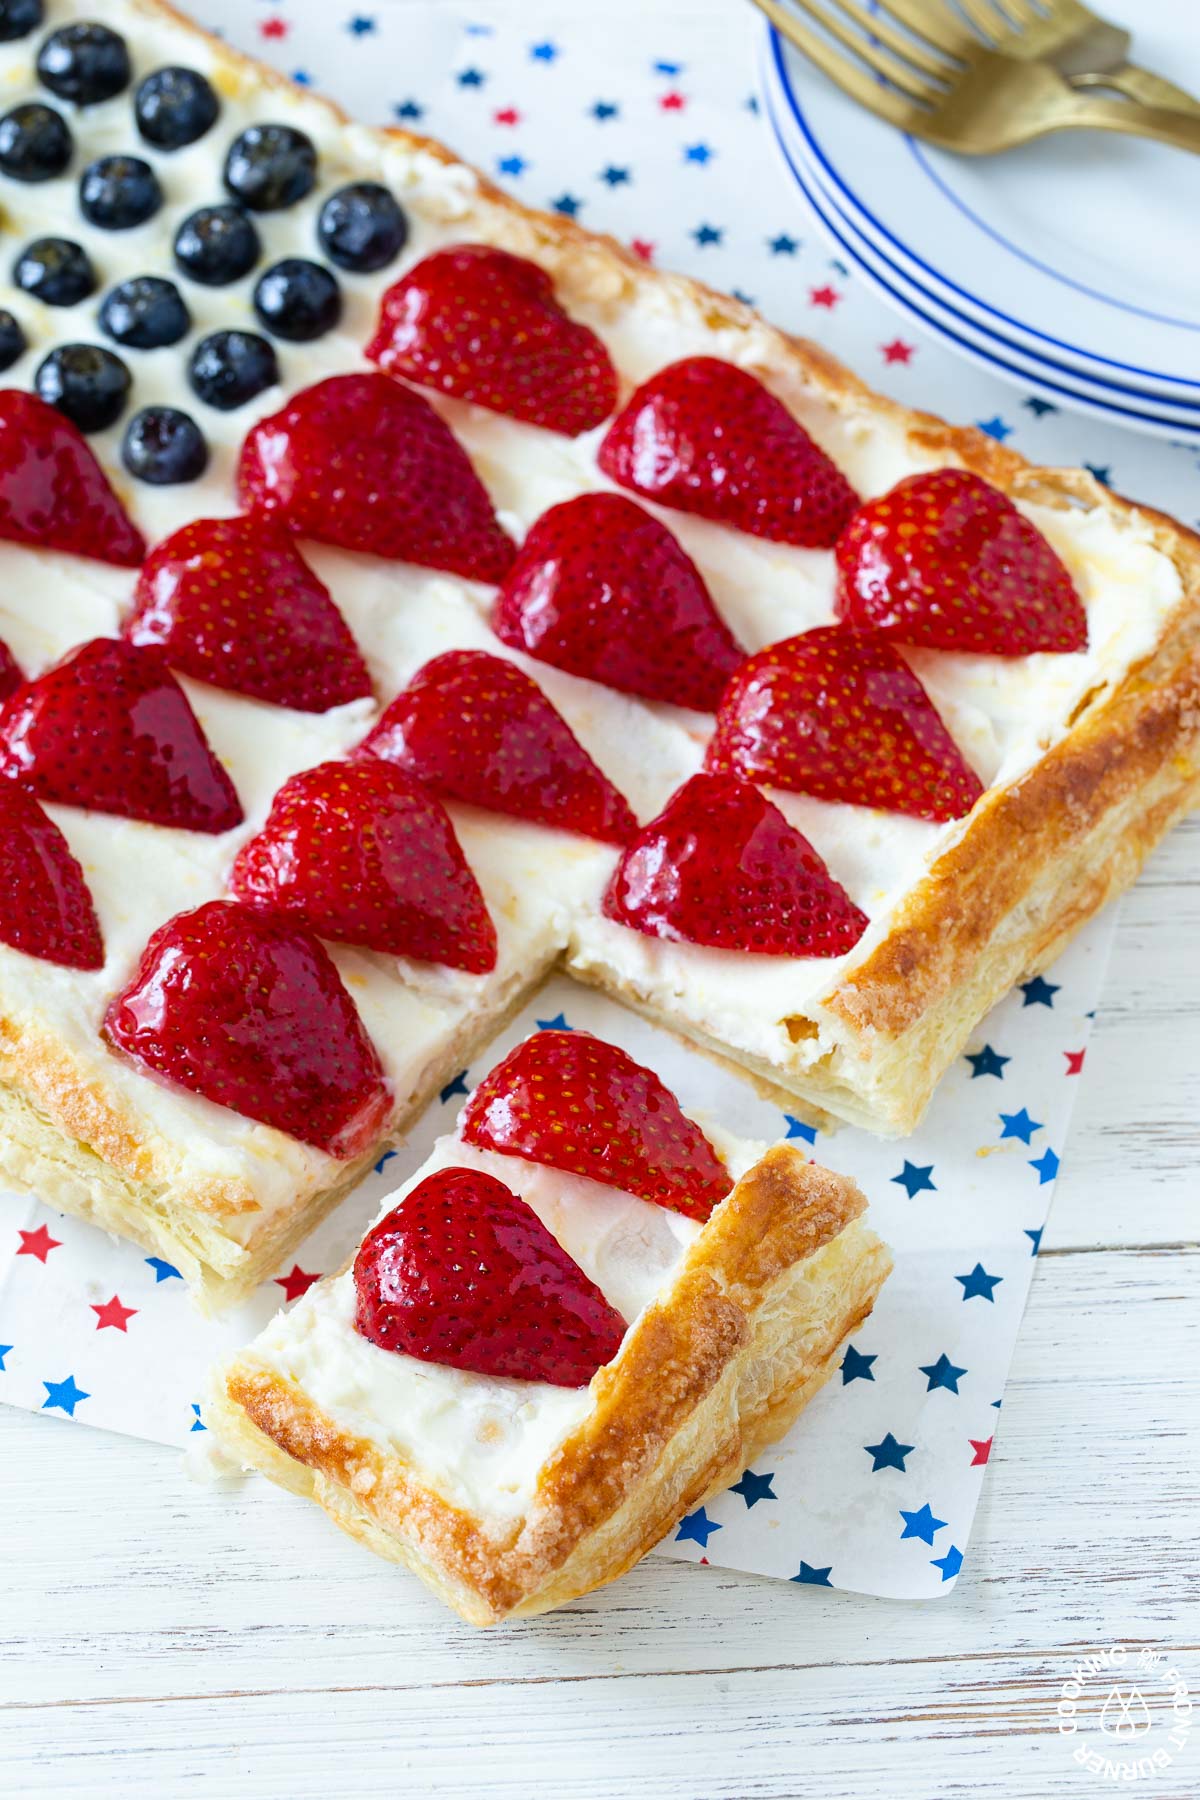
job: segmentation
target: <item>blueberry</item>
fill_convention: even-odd
[[[187,413],[168,406],[152,406],[140,410],[129,423],[122,442],[122,460],[132,475],[153,485],[168,485],[195,480],[204,473],[208,463],[208,448],[200,429]]]
[[[225,185],[234,197],[253,211],[271,211],[286,208],[307,195],[316,183],[317,153],[312,141],[305,134],[290,126],[269,123],[250,126],[233,141],[226,158],[224,170]]]
[[[44,10],[42,0],[0,0],[0,41],[7,42],[16,40],[26,35],[43,22]]]
[[[17,180],[32,183],[51,179],[62,173],[69,164],[73,151],[73,139],[70,129],[56,110],[39,102],[29,102],[17,106],[0,118],[0,171]]]
[[[176,343],[188,332],[191,322],[189,311],[176,286],[168,280],[155,276],[139,276],[124,281],[110,291],[100,308],[99,323],[106,334],[125,347],[140,349],[153,349]]]
[[[42,83],[58,96],[81,106],[92,105],[109,99],[126,89],[131,79],[131,65],[125,41],[119,34],[99,23],[79,22],[59,29],[45,39],[37,56],[37,72]]]
[[[393,261],[407,241],[408,229],[405,215],[389,190],[380,184],[363,182],[346,185],[329,196],[321,208],[317,226],[319,244],[330,260],[343,269],[359,273],[375,271]]]
[[[84,433],[100,431],[112,425],[125,409],[132,383],[128,367],[112,351],[95,345],[76,343],[57,347],[46,356],[36,371],[35,388],[41,399],[59,410]]]
[[[73,306],[95,292],[97,280],[93,265],[84,248],[74,241],[58,237],[47,237],[32,241],[19,255],[13,267],[13,279],[16,285],[46,305],[57,306]]]
[[[163,203],[162,190],[152,168],[141,158],[123,155],[110,155],[96,160],[86,168],[80,180],[79,201],[82,214],[93,225],[106,230],[124,230],[142,224],[156,213]]]
[[[179,267],[196,281],[209,286],[224,286],[236,281],[253,269],[261,254],[261,243],[255,226],[238,207],[226,204],[197,209],[180,224],[174,240],[174,253]]]
[[[196,346],[188,364],[188,377],[192,389],[201,400],[220,411],[231,411],[241,406],[278,382],[280,378],[275,350],[269,341],[257,334],[233,330],[221,330],[204,338]]]
[[[26,350],[27,342],[23,329],[12,313],[6,309],[0,309],[0,371],[8,370]]]
[[[141,82],[136,92],[134,110],[138,129],[144,140],[162,150],[176,150],[198,140],[213,126],[219,114],[219,101],[209,81],[197,71],[184,67],[166,67],[155,71]]]
[[[299,258],[286,258],[268,268],[256,284],[253,297],[255,310],[264,326],[275,335],[291,341],[306,342],[321,336],[338,324],[342,309],[340,290],[335,276],[322,266]]]

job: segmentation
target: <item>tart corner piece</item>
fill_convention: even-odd
[[[869,1314],[891,1266],[890,1252],[864,1221],[865,1201],[856,1185],[780,1144],[750,1166],[692,1241],[671,1278],[629,1327],[618,1354],[593,1377],[582,1416],[544,1460],[519,1512],[467,1505],[412,1457],[384,1447],[352,1406],[340,1421],[279,1368],[280,1356],[261,1339],[215,1373],[203,1417],[220,1445],[243,1464],[321,1505],[337,1525],[378,1554],[408,1567],[468,1621],[481,1626],[551,1610],[618,1577],[658,1543],[684,1514],[736,1478],[762,1448],[784,1434],[834,1369],[843,1339]],[[287,1331],[285,1318],[263,1337],[274,1346]]]

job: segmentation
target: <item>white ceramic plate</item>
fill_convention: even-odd
[[[856,106],[772,32],[768,46],[781,106],[845,214],[921,288],[1034,355],[1052,357],[1081,373],[1174,398],[1200,400],[1200,230],[1196,225],[1200,164],[1195,157],[1157,144],[1093,133],[1065,133],[992,158],[957,158],[910,139]],[[1137,57],[1200,94],[1200,40],[1193,0],[1139,0],[1135,24]]]

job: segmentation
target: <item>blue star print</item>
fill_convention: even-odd
[[[698,246],[703,247],[722,243],[723,230],[704,223],[691,231],[691,236]]]
[[[347,28],[354,36],[363,36],[374,33],[376,26],[376,21],[372,16],[358,15],[351,18],[347,24]]]
[[[591,116],[599,122],[605,122],[619,115],[619,107],[614,103],[598,101],[591,107]]]
[[[1058,985],[1049,983],[1039,976],[1019,985],[1023,995],[1023,1008],[1041,1004],[1052,1009],[1054,996],[1060,989]]]
[[[0,1345],[0,1372],[4,1372],[5,1368],[5,1357],[10,1353],[14,1346],[10,1344]]]
[[[921,1372],[927,1376],[927,1393],[943,1387],[957,1396],[958,1390],[958,1379],[968,1372],[966,1368],[956,1367],[943,1352],[934,1364],[919,1366]]]
[[[931,1178],[934,1165],[922,1166],[915,1165],[905,1159],[901,1173],[891,1178],[893,1183],[904,1187],[909,1199],[913,1199],[920,1191],[937,1191]]]
[[[943,1582],[953,1579],[960,1571],[963,1560],[962,1552],[952,1544],[945,1556],[939,1559],[931,1559],[931,1565],[941,1570]]]
[[[383,1155],[373,1166],[375,1174],[381,1173],[388,1162],[396,1157],[397,1153],[395,1150],[388,1150]]]
[[[497,170],[502,174],[515,177],[521,175],[529,165],[525,159],[517,153],[498,159]]]
[[[145,1262],[155,1271],[156,1285],[171,1279],[182,1279],[181,1273],[175,1266],[164,1260],[157,1257],[146,1257]]]
[[[47,1397],[42,1404],[42,1409],[59,1408],[72,1418],[76,1407],[81,1401],[91,1398],[89,1394],[77,1386],[73,1376],[69,1375],[66,1379],[60,1382],[42,1381],[47,1393]]]
[[[308,71],[301,69],[296,69],[291,72],[291,79],[294,83],[303,87],[307,87],[312,85],[312,78]]]
[[[773,255],[794,255],[799,247],[797,240],[784,232],[772,238],[767,240],[769,249]]]
[[[1030,1239],[1032,1248],[1031,1254],[1036,1257],[1039,1252],[1044,1228],[1025,1228],[1024,1234]]]
[[[568,217],[576,217],[581,207],[582,201],[568,193],[565,193],[550,202],[552,210]]]
[[[1102,486],[1111,486],[1111,465],[1101,465],[1085,462],[1083,466],[1087,469]]]
[[[608,186],[613,187],[629,184],[631,179],[630,169],[623,167],[610,165],[600,172],[599,179],[605,182]]]
[[[979,1296],[994,1304],[994,1288],[1004,1278],[987,1274],[982,1265],[977,1262],[972,1271],[968,1274],[954,1277],[963,1285],[963,1301]]]
[[[466,1096],[468,1092],[467,1081],[468,1070],[463,1069],[449,1083],[440,1090],[440,1101],[444,1105],[452,1098],[458,1095]]]
[[[484,85],[486,78],[484,73],[474,68],[467,68],[457,74],[456,80],[459,86],[466,88],[478,88]]]
[[[1029,1159],[1029,1166],[1038,1172],[1039,1178],[1039,1186],[1048,1184],[1056,1178],[1060,1165],[1060,1159],[1051,1148],[1047,1148],[1039,1159]]]
[[[559,53],[558,48],[554,43],[547,41],[530,46],[530,55],[533,60],[549,63],[555,60]]]
[[[667,61],[656,61],[652,66],[652,72],[669,77],[680,75],[683,71],[683,64]]]
[[[406,121],[415,121],[421,119],[424,113],[424,108],[412,98],[394,105],[393,110],[394,116],[398,119]]]
[[[684,160],[690,163],[703,165],[709,162],[714,154],[711,147],[702,142],[684,147]]]
[[[549,1030],[556,1030],[569,1031],[573,1029],[566,1020],[561,1010],[559,1014],[549,1019],[537,1019],[535,1022],[538,1030],[542,1031]]]
[[[989,1045],[984,1045],[980,1052],[967,1054],[965,1058],[972,1067],[972,1080],[986,1076],[993,1076],[1004,1080],[1003,1069],[1011,1057],[999,1054]]]
[[[873,1457],[872,1472],[879,1472],[885,1469],[894,1468],[905,1474],[905,1458],[916,1447],[899,1443],[889,1431],[878,1444],[864,1446],[865,1451]]]
[[[1032,1134],[1044,1128],[1042,1123],[1031,1119],[1026,1109],[1022,1108],[1019,1112],[1009,1115],[1002,1113],[998,1115],[1003,1127],[1001,1135],[1002,1140],[1012,1138],[1017,1139],[1028,1146],[1032,1142]]]
[[[1000,416],[996,415],[987,420],[980,420],[976,422],[979,430],[996,441],[1002,443],[1012,434],[1013,430]]]
[[[1059,410],[1057,406],[1039,397],[1029,396],[1023,403],[1024,407],[1039,418],[1048,415],[1056,414]]]
[[[693,1541],[703,1548],[707,1547],[709,1537],[715,1532],[723,1528],[719,1522],[709,1519],[705,1510],[702,1506],[696,1511],[685,1516],[680,1522],[676,1535],[675,1542]]]
[[[746,1470],[738,1483],[732,1485],[730,1491],[738,1494],[744,1499],[748,1509],[752,1509],[759,1501],[777,1499],[772,1487],[773,1472],[759,1476],[751,1470]]]
[[[817,1128],[790,1115],[784,1114],[787,1130],[786,1135],[788,1139],[800,1139],[810,1144],[814,1144],[818,1133]]]
[[[191,1409],[194,1416],[193,1422],[189,1429],[191,1433],[200,1432],[206,1432],[207,1428],[202,1421],[200,1404],[196,1402],[191,1402]]]
[[[872,1366],[877,1359],[877,1353],[865,1354],[861,1353],[852,1345],[848,1343],[844,1357],[840,1366],[843,1387],[858,1379],[874,1381]]]
[[[921,1508],[915,1511],[899,1510],[904,1524],[900,1540],[915,1538],[933,1547],[935,1533],[948,1523],[932,1514],[929,1504],[925,1503]]]
[[[831,1586],[830,1578],[833,1565],[822,1567],[815,1567],[802,1560],[799,1572],[790,1579],[797,1583],[812,1585]]]

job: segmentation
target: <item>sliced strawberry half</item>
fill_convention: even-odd
[[[216,900],[171,919],[151,937],[130,984],[110,1002],[102,1032],[112,1046],[173,1083],[344,1160],[358,1156],[378,1141],[388,1122],[390,1100],[379,1057],[329,955],[315,937],[287,919],[232,901]]]
[[[532,1208],[493,1176],[468,1168],[445,1168],[426,1177],[365,1237],[354,1262],[357,1331],[377,1347],[445,1366],[573,1388],[587,1385],[596,1371],[617,1356],[626,1323],[542,1223]]]
[[[657,1076],[617,1047],[581,1031],[546,1030],[518,1045],[477,1087],[462,1114],[461,1135],[466,1142],[558,1168],[618,1188],[704,1223],[733,1185],[728,1171],[699,1127],[684,1115],[676,1098]]]
[[[54,408],[24,390],[0,389],[0,537],[125,567],[137,567],[146,551],[144,539],[126,512],[79,429]]]
[[[773,645],[747,659],[724,695],[704,767],[800,793],[937,821],[956,819],[969,811],[984,790],[981,782],[965,762],[920,681],[892,644],[871,635],[825,626]]]
[[[190,522],[152,549],[139,573],[134,607],[121,632],[131,644],[160,646],[173,668],[212,685],[306,712],[321,712],[371,693],[370,679],[358,646],[326,588],[300,555],[288,533],[270,515],[257,515]]]
[[[436,251],[410,270],[384,294],[376,333],[365,353],[386,372],[514,418],[572,437],[595,427],[611,414],[617,401],[617,376],[605,346],[592,329],[571,319],[558,301],[549,275],[537,264],[504,250],[480,244],[463,244]]]
[[[649,936],[718,948],[776,956],[832,957],[849,951],[867,927],[867,919],[832,876],[812,846],[754,786],[733,776],[704,773],[691,777],[625,851],[603,900],[604,916]]]
[[[715,609],[699,571],[667,528],[624,495],[586,494],[551,508],[534,524],[495,602],[492,624],[500,640],[543,661],[624,692],[711,712],[744,654]]]
[[[510,565],[515,549],[496,519],[489,496],[464,451],[442,419],[422,396],[379,373],[333,376],[296,394],[280,411],[254,425],[242,446],[237,485],[243,509],[274,514],[289,530],[345,549],[440,569],[483,582],[499,582]]]
[[[1041,532],[1004,494],[974,472],[943,469],[907,477],[884,495],[863,505],[848,524],[837,547],[839,617],[858,628],[870,628],[904,644],[1016,657],[1040,651],[1067,653],[1087,649],[1087,615],[1068,570]]]
[[[355,754],[381,758],[401,768],[441,796],[611,843],[625,843],[637,822],[625,801],[584,750],[564,720],[529,676],[511,662],[482,651],[450,651],[428,662],[390,705]]]
[[[87,808],[145,822],[208,833],[221,833],[240,823],[244,815],[230,779],[212,751],[186,697],[157,650],[137,648],[116,639],[97,638],[77,648],[36,679],[22,684],[0,710],[0,773],[19,780],[42,799]]]
[[[104,963],[104,949],[95,907],[82,870],[62,833],[31,795],[12,782],[0,782],[0,941],[41,960],[83,970],[95,970]]]
[[[23,683],[24,677],[22,672],[7,644],[0,640],[0,704]]]
[[[608,430],[598,454],[600,468],[617,484],[664,505],[700,515],[760,537],[809,548],[831,548],[859,502],[850,484],[782,403],[750,372],[717,358],[700,356],[670,364],[639,387]]]
[[[485,902],[442,805],[407,775],[383,761],[328,762],[295,775],[277,792],[264,828],[240,850],[229,885],[237,898],[290,915],[322,937],[390,954],[427,960],[481,974],[495,967],[498,939]]]

